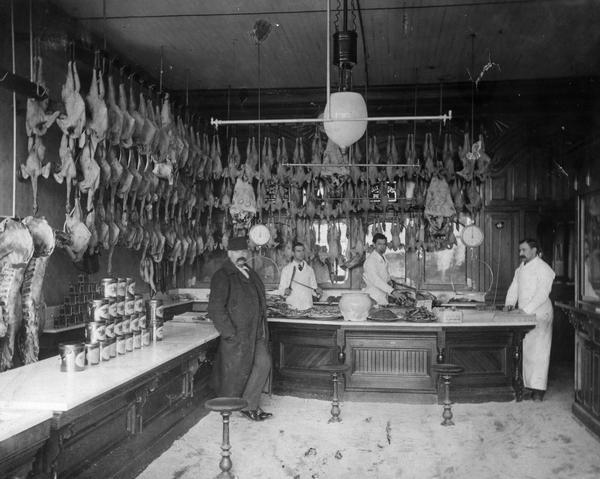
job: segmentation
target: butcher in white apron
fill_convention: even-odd
[[[517,303],[520,310],[528,314],[535,314],[537,323],[536,327],[526,334],[523,343],[523,378],[525,387],[532,390],[534,400],[542,400],[546,389],[551,347],[552,333],[553,307],[549,297],[555,274],[548,264],[539,257],[537,244],[536,240],[523,240],[519,246],[519,254],[522,264],[516,269],[514,278],[508,290],[505,305],[508,310],[514,308]]]
[[[286,302],[290,308],[298,310],[305,310],[313,307],[313,294],[319,297],[322,293],[321,289],[317,286],[314,270],[309,266],[305,260],[305,249],[303,244],[298,242],[294,244],[293,251],[294,256],[291,262],[286,265],[281,271],[279,287],[276,293],[286,297]]]
[[[367,293],[379,305],[388,305],[388,295],[394,296],[401,294],[390,285],[391,278],[389,272],[389,265],[384,255],[387,248],[387,238],[382,233],[376,233],[373,237],[374,250],[367,256],[363,266],[363,280],[365,284],[363,291]]]

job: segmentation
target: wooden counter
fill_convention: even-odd
[[[556,303],[556,307],[565,311],[575,331],[575,355],[574,368],[575,372],[574,383],[574,399],[572,410],[575,416],[597,435],[600,436],[600,312],[595,307],[585,303]]]
[[[269,318],[274,361],[273,392],[323,398],[330,398],[331,384],[328,374],[317,369],[319,365],[341,361],[351,366],[344,385],[345,399],[396,400],[414,402],[434,402],[438,400],[437,378],[430,371],[432,362],[451,362],[465,367],[465,373],[454,379],[452,385],[452,399],[465,402],[521,400],[523,391],[521,350],[523,336],[535,326],[535,316],[518,313],[464,311],[463,323],[362,322],[304,320]]]
[[[145,466],[170,445],[173,439],[193,425],[206,413],[202,405],[210,394],[208,383],[211,369],[206,357],[214,353],[218,334],[211,324],[196,325],[167,323],[165,327],[165,339],[155,345],[126,354],[79,372],[60,372],[58,356],[0,374],[0,413],[12,413],[13,423],[24,417],[38,415],[50,410],[51,420],[47,440],[39,447],[32,470],[41,477],[77,477],[120,478],[135,477]],[[31,444],[20,441],[15,434],[0,443],[22,451]],[[0,477],[6,477],[16,470],[14,465],[3,461],[0,456]]]

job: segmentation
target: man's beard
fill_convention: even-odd
[[[241,257],[236,260],[236,264],[239,266],[245,266],[247,261],[245,257]]]

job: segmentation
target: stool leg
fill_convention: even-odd
[[[341,411],[339,406],[338,387],[338,376],[336,372],[332,373],[333,389],[333,395],[331,413],[331,417],[328,422],[330,423],[337,422],[342,422],[340,417]]]
[[[455,424],[452,420],[453,414],[451,410],[450,391],[450,376],[445,375],[441,377],[443,377],[444,383],[444,408],[442,416],[444,420],[441,424],[443,426],[451,426]]]
[[[232,412],[226,411],[221,412],[223,423],[223,435],[221,449],[221,459],[219,465],[221,472],[215,479],[234,479],[235,477],[230,471],[232,467],[232,462],[230,458],[230,450],[231,448],[229,440],[229,420]]]

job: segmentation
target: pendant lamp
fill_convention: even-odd
[[[366,130],[368,113],[366,104],[362,95],[355,92],[344,91],[340,92],[332,93],[325,109],[324,119],[325,117],[324,128],[327,136],[343,150],[358,141],[364,134]],[[334,121],[327,121],[328,118]]]

